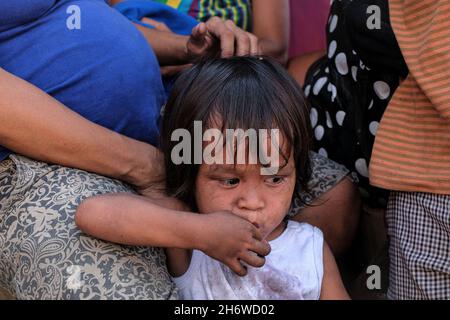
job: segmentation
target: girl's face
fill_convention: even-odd
[[[228,211],[242,217],[250,217],[250,221],[259,227],[263,236],[269,240],[276,238],[284,230],[283,220],[290,208],[296,181],[296,170],[292,151],[288,163],[283,159],[283,165],[275,175],[261,175],[261,165],[253,165],[201,164],[196,181],[196,202],[200,213],[210,213],[222,211]]]

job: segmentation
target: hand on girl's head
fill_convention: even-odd
[[[212,17],[205,23],[199,23],[193,30],[187,45],[188,54],[190,59],[193,60],[207,56],[213,57],[218,56],[225,58],[235,55],[239,56],[254,55],[260,54],[258,39],[256,36],[239,28],[231,20],[225,21],[218,17]]]
[[[285,226],[283,221],[290,208],[296,184],[306,189],[310,168],[309,146],[311,139],[311,132],[309,114],[300,88],[283,67],[270,59],[259,59],[252,57],[235,57],[227,59],[211,59],[200,62],[180,75],[173,87],[172,93],[166,105],[161,131],[162,148],[165,155],[166,183],[170,195],[175,195],[202,213],[213,216],[218,212],[232,213],[237,220],[223,221],[214,230],[223,237],[223,246],[238,249],[237,244],[243,245],[242,258],[227,258],[225,264],[233,266],[235,271],[243,272],[238,259],[255,263],[255,255],[248,255],[261,240],[252,240],[253,248],[244,245],[250,229],[257,230],[263,239],[271,240],[282,233]],[[265,151],[265,144],[258,144],[257,162],[243,162],[249,165],[236,164],[214,165],[194,159],[204,158],[206,147],[204,142],[221,141],[220,136],[227,130],[254,132],[258,142],[270,141]],[[275,151],[281,151],[282,159],[279,172],[261,175],[268,156],[259,157],[267,151],[272,158],[273,140],[277,141]],[[241,230],[242,241],[235,241],[236,230]],[[228,228],[230,221],[236,224],[237,229]],[[211,130],[209,139],[204,137],[208,132],[203,127]],[[198,35],[202,33],[204,26],[199,26]],[[223,30],[223,26],[217,22],[217,28]],[[278,139],[273,139],[273,131]],[[179,139],[173,139],[174,133]],[[177,160],[173,160],[174,152]]]

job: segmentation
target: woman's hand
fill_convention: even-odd
[[[213,17],[205,23],[200,23],[194,27],[190,36],[184,36],[169,32],[167,27],[163,23],[152,29],[135,23],[136,28],[141,32],[154,51],[161,66],[168,66],[188,64],[194,62],[198,59],[204,57],[230,57],[236,55],[240,56],[249,55],[256,55],[260,54],[258,40],[256,36],[239,28],[230,20],[224,21],[217,17]],[[154,21],[144,20],[142,21],[150,24]]]
[[[164,157],[161,151],[154,146],[141,142],[140,151],[141,154],[138,159],[134,159],[134,164],[128,172],[124,175],[117,178],[128,183],[135,187],[138,192],[144,195],[148,192],[160,191],[165,184],[165,176]]]
[[[256,55],[260,54],[258,44],[258,37],[239,28],[230,20],[224,21],[218,17],[212,17],[205,23],[201,23],[194,27],[186,45],[187,57],[188,61],[193,61],[199,58],[206,56],[214,57],[218,56],[223,58],[234,56]]]
[[[267,241],[263,240],[260,231],[250,222],[229,212],[217,212],[219,213],[202,214],[202,224],[198,235],[199,249],[209,256],[225,264],[237,274],[244,277],[247,273],[247,269],[242,263],[255,267],[262,267],[265,262],[265,256],[270,253],[270,247]]]

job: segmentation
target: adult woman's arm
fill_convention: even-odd
[[[126,137],[95,124],[87,120],[69,109],[36,87],[0,68],[0,144],[12,151],[37,160],[73,167],[122,180],[141,188],[146,188],[154,182],[159,181],[163,173],[162,156],[157,149],[150,145]]]
[[[253,34],[257,36],[259,40],[259,49],[262,54],[273,57],[284,65],[287,63],[288,55],[290,19],[289,0],[258,0],[253,2],[252,0]]]
[[[147,41],[151,46],[157,57],[160,65],[176,65],[190,63],[196,59],[207,55],[212,56],[230,57],[235,55],[239,56],[260,54],[258,41],[257,37],[235,26],[232,21],[224,21],[218,17],[213,17],[203,23],[199,23],[192,31],[191,36],[182,36],[157,27],[153,29],[145,27],[135,23],[136,28],[143,34]],[[114,5],[124,0],[110,0],[110,5]]]

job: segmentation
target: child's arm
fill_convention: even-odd
[[[153,201],[144,197],[127,194],[110,194],[87,199],[78,208],[75,220],[80,229],[93,236],[109,241],[129,245],[153,246],[166,248],[197,249],[224,263],[239,275],[245,275],[246,271],[240,262],[240,260],[252,266],[259,267],[264,264],[264,256],[268,254],[270,250],[268,243],[262,240],[260,232],[256,227],[246,220],[226,212],[207,214],[197,214],[169,209],[159,206]],[[183,257],[182,251],[174,257]]]
[[[324,271],[320,299],[323,300],[349,300],[350,298],[343,284],[336,262],[334,257],[327,243],[324,241],[324,250],[323,255]]]

